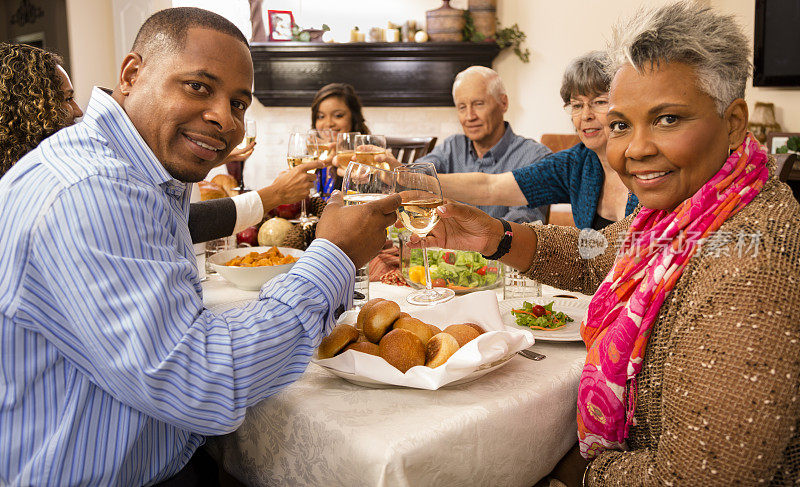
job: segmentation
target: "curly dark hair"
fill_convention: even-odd
[[[63,106],[64,98],[57,66],[64,63],[58,55],[29,45],[4,43],[0,42],[0,176],[4,175],[16,161],[33,149],[44,139],[69,124],[68,113]]]
[[[312,102],[311,124],[311,128],[315,128],[316,121],[319,111],[320,104],[326,99],[330,97],[336,97],[342,99],[349,109],[351,113],[352,121],[351,131],[356,131],[365,134],[371,134],[365,122],[364,116],[362,112],[362,104],[352,85],[344,83],[331,83],[321,88],[316,94]]]

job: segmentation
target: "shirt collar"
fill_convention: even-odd
[[[513,141],[515,137],[515,135],[508,122],[504,121],[505,132],[499,141],[490,149],[484,154],[483,158],[478,158],[472,140],[469,141],[469,149],[471,154],[476,160],[481,161],[485,160],[485,161],[493,163],[498,160],[502,159]]]
[[[172,177],[141,136],[120,104],[110,96],[110,90],[94,86],[82,123],[103,135],[110,144],[115,154],[122,159],[130,162],[132,166],[140,170],[147,179],[160,186],[168,193],[174,196],[179,196],[186,192],[188,185]]]

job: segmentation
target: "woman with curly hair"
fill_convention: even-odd
[[[0,43],[0,175],[4,174],[17,160],[34,148],[45,138],[62,128],[72,123],[83,114],[74,99],[72,83],[62,66],[63,62],[60,56],[42,49],[22,44]]]

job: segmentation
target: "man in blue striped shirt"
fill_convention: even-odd
[[[302,375],[320,338],[331,329],[334,310],[351,298],[355,268],[366,263],[381,247],[399,201],[397,194],[371,204],[343,208],[341,194],[333,198],[317,226],[318,237],[290,272],[265,285],[256,301],[244,308],[217,315],[205,310],[187,223],[189,200],[186,182],[198,181],[242,139],[245,109],[250,105],[253,70],[246,40],[231,22],[202,9],[185,8],[160,11],[144,24],[122,66],[118,85],[111,96],[96,87],[83,120],[45,140],[0,179],[0,386],[0,485],[146,485],[169,479],[187,463],[206,436],[232,432],[242,422],[246,408],[276,392]]]

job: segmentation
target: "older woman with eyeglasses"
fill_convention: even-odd
[[[636,213],[594,234],[593,246],[572,227],[511,225],[509,233],[500,222],[466,205],[448,204],[438,210],[442,220],[426,241],[431,246],[505,253],[501,260],[550,285],[594,294],[581,330],[588,352],[579,386],[577,408],[578,444],[561,463],[560,478],[570,485],[607,485],[796,485],[800,480],[800,210],[789,187],[776,178],[774,161],[747,129],[748,109],[743,97],[750,70],[748,40],[733,18],[685,1],[642,14],[617,30],[609,70],[613,77],[609,95],[607,156],[611,166],[641,201]]]
[[[510,172],[495,174],[475,173],[443,174],[439,177],[446,197],[474,205],[539,206],[560,203],[572,204],[573,220],[578,228],[601,229],[631,213],[639,201],[628,190],[610,166],[606,156],[607,135],[604,130],[605,113],[608,107],[608,90],[610,79],[604,68],[605,52],[593,51],[573,60],[565,71],[560,92],[566,112],[570,115],[577,134],[581,142],[573,147],[546,157],[537,162]]]

